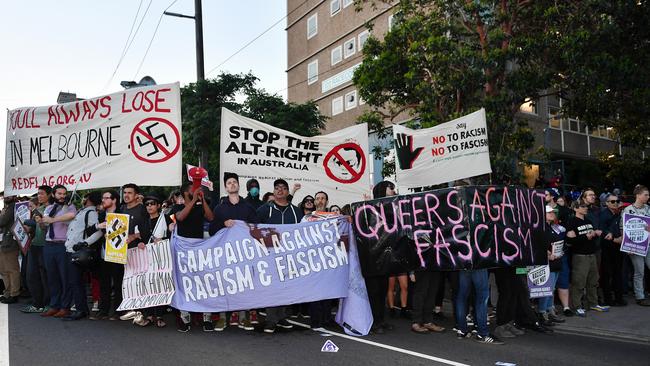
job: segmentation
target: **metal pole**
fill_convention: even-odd
[[[201,0],[195,0],[195,14],[194,18],[195,22],[196,44],[196,52],[197,74],[197,80],[205,80],[204,69],[203,39],[202,18],[202,4]]]

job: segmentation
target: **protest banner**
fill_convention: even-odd
[[[146,308],[170,304],[174,293],[173,268],[170,241],[164,240],[159,242],[147,244],[144,250],[137,248],[128,249],[127,261],[122,284],[122,302],[117,310],[120,311]]]
[[[623,240],[620,249],[623,252],[638,255],[645,257],[647,255],[650,237],[649,233],[646,228],[650,226],[650,217],[643,216],[625,213],[623,215]]]
[[[426,129],[415,130],[399,125],[394,125],[393,129],[396,163],[396,183],[399,187],[414,188],[434,185],[480,175],[491,173],[485,109],[480,110],[457,119]]]
[[[105,256],[104,261],[122,264],[127,264],[127,242],[129,223],[129,215],[112,213],[107,213],[106,220],[106,235]]]
[[[363,195],[370,193],[369,157],[367,124],[362,124],[343,129],[327,135],[304,137],[236,114],[222,107],[220,155],[220,180],[226,172],[234,172],[240,176],[242,186],[250,177],[259,180],[261,192],[273,192],[273,181],[279,178],[287,180],[291,187],[294,183],[300,183],[302,187],[295,195],[294,201],[299,202],[304,195],[322,190],[329,194],[331,204],[335,203],[342,204],[363,199]],[[224,186],[220,184],[222,196],[226,195]]]
[[[182,167],[180,91],[178,83],[129,89],[109,95],[52,106],[20,108],[8,111],[6,140],[5,195],[31,194],[36,191],[38,186],[62,184],[69,188],[81,190],[123,185],[123,177],[129,175],[129,181],[144,186],[163,186],[180,185]]]
[[[534,266],[528,267],[527,280],[529,290],[530,298],[535,298],[548,297],[553,295],[554,288],[551,286],[550,275],[550,269],[549,265],[544,265],[540,266]]]
[[[545,231],[549,229],[544,220],[545,211],[544,192],[540,190],[498,186],[466,186],[384,198],[352,204],[353,217],[361,264],[365,274],[403,273],[423,267],[436,270],[474,269],[547,264]]]
[[[337,320],[349,334],[366,335],[369,331],[372,321],[365,285],[359,268],[356,246],[349,222],[342,217],[325,220],[284,225],[248,224],[238,220],[233,227],[221,230],[213,236],[205,240],[184,238],[176,235],[172,236],[172,253],[174,266],[176,291],[173,297],[172,306],[181,310],[195,312],[217,312],[243,310],[311,302],[326,299],[342,299],[344,310]]]
[[[29,248],[30,240],[29,236],[26,231],[24,224],[25,221],[31,218],[31,213],[29,209],[29,201],[24,201],[22,202],[17,202],[14,207],[14,216],[15,220],[14,224],[11,229],[15,239],[17,240],[20,245],[23,254],[26,254]]]

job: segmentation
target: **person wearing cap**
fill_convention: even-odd
[[[633,282],[635,299],[638,305],[643,306],[650,306],[650,299],[646,298],[645,293],[644,281],[645,273],[645,268],[650,269],[650,251],[644,256],[631,253],[628,254],[634,268]],[[647,204],[650,197],[650,192],[646,186],[640,184],[635,186],[633,193],[635,197],[635,201],[630,205],[626,207],[622,210],[622,215],[631,214],[641,216],[650,217],[650,206]],[[619,226],[622,233],[623,231],[623,220],[621,220]],[[650,231],[650,227],[646,225],[646,230]]]
[[[274,201],[266,203],[257,209],[257,215],[260,223],[271,224],[292,224],[299,223],[303,216],[303,212],[296,206],[290,203],[287,198],[289,193],[289,185],[285,179],[278,179],[274,181]],[[293,327],[286,319],[286,307],[280,306],[281,307],[267,308],[267,312],[266,323],[264,327],[264,332],[269,333],[274,333],[276,326],[286,329],[290,329]]]
[[[246,183],[246,188],[248,193],[245,199],[246,203],[247,203],[255,210],[265,203],[260,199],[260,186],[258,180],[254,179],[249,179]]]
[[[566,229],[557,223],[557,215],[555,210],[550,205],[546,205],[546,221],[551,230],[546,231],[547,240],[548,244],[547,251],[550,272],[549,287],[554,290],[559,274],[562,269],[562,263],[561,258],[564,254],[564,242],[566,234]],[[556,315],[554,309],[554,299],[552,293],[551,296],[540,298],[538,304],[538,311],[541,324],[548,326],[554,323],[563,323],[566,321]]]
[[[18,258],[19,254],[19,245],[12,234],[11,229],[14,223],[14,215],[16,196],[4,196],[4,207],[0,214],[0,229],[2,237],[0,240],[0,275],[4,284],[5,289],[3,294],[0,298],[0,302],[7,304],[17,303],[20,292],[20,270]]]
[[[223,179],[225,190],[228,196],[218,202],[213,206],[214,220],[210,223],[209,230],[210,235],[214,235],[223,228],[229,228],[235,226],[235,220],[239,220],[248,223],[257,223],[258,219],[255,209],[243,198],[239,194],[239,176],[235,173],[225,172]],[[257,315],[255,311],[236,311],[231,313],[229,324],[250,331],[254,330],[253,325],[258,323],[257,319]],[[226,312],[221,312],[214,328],[215,331],[223,331],[226,327]],[[246,185],[250,187],[250,180]]]

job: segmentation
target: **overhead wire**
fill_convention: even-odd
[[[133,77],[133,79],[135,79],[140,71],[148,54],[154,39],[157,33],[158,29],[160,25],[165,12],[173,6],[178,0],[173,0],[170,4],[161,14],[158,21],[153,33],[153,34],[148,44],[147,48],[143,57]]]

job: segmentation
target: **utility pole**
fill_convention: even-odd
[[[195,15],[193,16],[170,12],[165,11],[164,14],[166,15],[184,18],[194,19],[195,23],[195,34],[196,56],[197,78],[197,82],[205,80],[204,60],[203,39],[202,14],[202,0],[194,0],[195,10]],[[205,151],[201,151],[199,165],[207,170],[208,158],[207,154]]]

